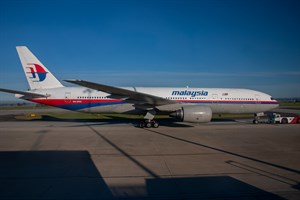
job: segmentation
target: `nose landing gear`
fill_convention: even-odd
[[[254,116],[253,124],[258,124],[260,119],[260,117],[264,116],[264,113],[256,113]]]

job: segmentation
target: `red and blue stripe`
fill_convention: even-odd
[[[124,100],[116,99],[43,99],[37,98],[39,99],[31,99],[32,102],[43,104],[55,107],[57,107],[70,110],[77,110],[95,107],[100,106],[108,106],[122,104],[128,103]],[[176,100],[176,102],[181,103],[202,104],[270,104],[275,105],[279,103],[275,101],[256,101],[250,100],[252,101],[232,100]]]
[[[77,110],[94,107],[101,106],[106,106],[113,105],[122,104],[126,103],[122,100],[115,99],[99,100],[95,100],[89,99],[85,100],[79,99],[32,99],[31,101],[33,102],[42,104],[50,106],[57,107],[70,110]]]

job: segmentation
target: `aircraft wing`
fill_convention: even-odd
[[[115,98],[126,98],[127,101],[134,102],[138,104],[147,104],[153,106],[158,106],[172,104],[176,104],[177,102],[160,97],[143,93],[139,92],[111,86],[95,83],[82,80],[65,80],[65,81],[89,88],[100,91],[110,94]]]
[[[22,91],[13,90],[0,88],[0,91],[14,94],[18,94],[23,95],[29,98],[34,98],[47,97],[46,95],[35,93],[30,92]]]

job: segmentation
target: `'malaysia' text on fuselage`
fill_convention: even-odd
[[[208,96],[208,91],[203,91],[205,90],[199,91],[191,91],[185,90],[183,91],[174,91],[172,92],[172,96],[189,96],[193,97],[200,96]]]

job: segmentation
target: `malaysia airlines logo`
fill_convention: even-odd
[[[27,74],[31,74],[31,77],[30,78],[34,79],[35,82],[41,82],[45,80],[46,78],[47,73],[43,67],[37,64],[33,64],[29,63],[28,66],[30,67],[26,67],[31,71],[27,72]]]

